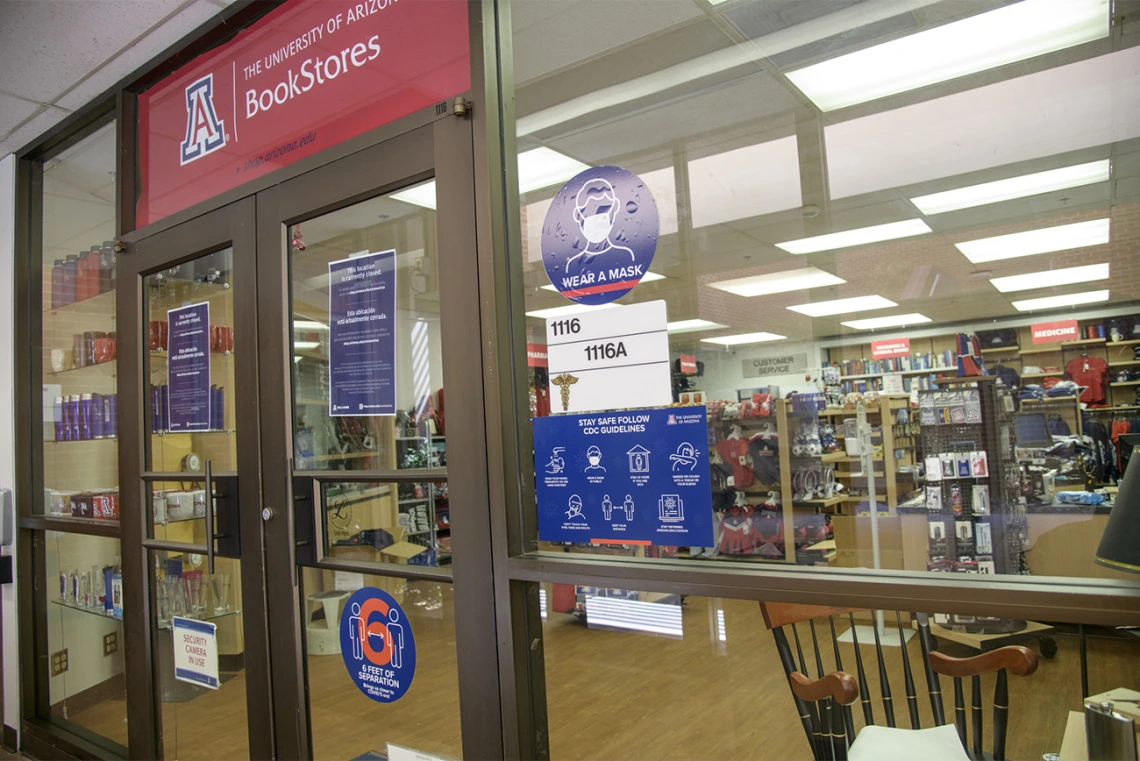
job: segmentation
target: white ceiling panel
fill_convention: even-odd
[[[0,136],[6,135],[38,111],[42,106],[38,103],[26,100],[15,96],[0,92]]]
[[[195,0],[190,3],[181,3],[181,9],[171,17],[160,23],[146,34],[143,44],[128,46],[104,66],[79,83],[57,101],[57,105],[73,110],[78,109],[110,88],[124,76],[143,66],[153,57],[167,48],[174,45],[190,31],[207,21],[220,11],[220,6],[209,0]]]
[[[831,125],[825,128],[831,197],[841,198],[1125,140],[1140,135],[1140,46],[906,107]]]
[[[48,130],[66,116],[70,112],[49,106],[43,108],[30,119],[0,141],[0,157],[4,156],[31,141]]]

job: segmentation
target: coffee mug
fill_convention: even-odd
[[[117,344],[116,339],[107,337],[94,339],[95,364],[98,364],[112,361],[116,358],[117,352]]]
[[[51,349],[51,365],[54,372],[61,372],[67,369],[67,361],[68,353],[61,349]]]

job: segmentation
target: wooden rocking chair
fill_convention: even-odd
[[[777,603],[759,603],[766,627],[771,630],[815,761],[845,761],[857,740],[852,704],[859,699],[865,727],[875,727],[875,716],[855,625],[854,613],[871,612],[858,609]],[[939,674],[954,679],[954,723],[964,754],[956,756],[974,761],[1004,761],[1008,718],[1008,671],[1025,677],[1037,670],[1037,655],[1023,646],[1007,646],[969,658],[953,658],[935,651],[936,643],[930,631],[928,614],[915,614],[934,728],[946,725]],[[922,730],[917,693],[901,615],[897,611],[885,613],[886,626],[898,627],[903,681],[911,730]],[[886,727],[896,728],[895,709],[878,626],[872,626],[882,705],[882,716]],[[993,703],[994,717],[992,755],[983,751],[983,719],[981,674],[997,672]],[[845,617],[850,621],[857,677],[844,671],[835,624],[835,617]],[[816,623],[818,618],[829,634],[836,669],[825,674]],[[810,678],[798,624],[808,623],[817,679]],[[971,726],[972,744],[967,742],[967,715],[962,680],[968,676],[972,681]],[[795,659],[785,630],[790,628],[795,647]],[[953,758],[958,749],[949,747],[945,758]],[[886,758],[886,752],[875,752],[867,757]],[[882,733],[868,734],[878,741]]]

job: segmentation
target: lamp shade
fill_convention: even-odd
[[[1136,451],[1121,483],[1095,557],[1097,563],[1115,569],[1140,574],[1140,451]]]

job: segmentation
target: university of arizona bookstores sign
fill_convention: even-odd
[[[138,204],[138,224],[142,226],[410,113],[444,102],[470,88],[467,2],[458,0],[289,0],[228,42],[203,55],[138,97],[141,192]]]

